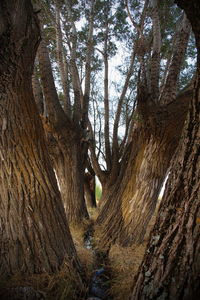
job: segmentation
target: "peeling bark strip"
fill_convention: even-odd
[[[190,107],[182,138],[176,153],[167,185],[165,194],[161,204],[156,222],[152,232],[144,259],[137,276],[131,300],[157,299],[178,300],[200,299],[200,228],[199,224],[200,208],[200,143],[199,139],[200,135],[200,21],[199,17],[200,13],[200,5],[199,1],[183,1],[177,1],[185,11],[191,21],[196,40],[198,52],[197,69],[196,78],[193,93],[193,98]]]
[[[0,127],[3,131],[0,136],[0,199],[0,241],[1,245],[0,260],[0,275],[3,276],[22,273],[30,274],[35,273],[53,272],[59,269],[64,260],[74,261],[74,266],[79,267],[74,246],[69,231],[60,195],[53,170],[48,155],[42,127],[33,97],[31,85],[31,78],[36,50],[39,42],[39,27],[38,22],[32,10],[31,1],[25,0],[1,0],[0,5],[0,101]]]

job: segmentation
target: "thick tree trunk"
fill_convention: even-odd
[[[75,249],[71,238],[55,176],[49,160],[41,122],[39,118],[33,96],[31,84],[31,78],[36,49],[39,42],[39,27],[32,10],[31,2],[26,0],[15,1],[8,0],[0,2],[0,91],[1,104],[0,109],[0,126],[2,131],[0,137],[0,188],[1,192],[0,215],[0,240],[1,244],[0,267],[0,274],[4,276],[18,273],[36,273],[53,272],[59,269],[64,260],[73,260],[77,267],[78,265]]]
[[[199,109],[200,101],[200,24],[199,19],[200,9],[200,5],[198,1],[183,1],[176,1],[181,4],[190,18],[196,38],[198,49],[198,67],[193,97],[182,139],[179,145],[171,171],[166,190],[158,215],[155,226],[154,226],[144,259],[137,276],[132,297],[133,300],[154,299],[187,300],[192,299],[196,300],[200,298],[200,228],[199,224],[200,220],[200,151],[199,143],[200,129],[200,113]]]
[[[111,242],[116,241],[125,246],[129,244],[142,242],[146,231],[147,226],[155,210],[159,193],[168,170],[170,162],[178,143],[188,107],[189,99],[191,96],[191,90],[183,94],[176,102],[163,107],[151,108],[148,113],[149,117],[145,124],[139,122],[137,128],[134,129],[132,149],[127,167],[121,181],[117,180],[115,185],[112,187],[105,204],[97,220],[97,224],[101,224],[103,228],[103,234],[101,240],[103,247],[108,246]]]
[[[148,138],[144,136],[143,144],[141,145],[136,157],[131,172],[130,170],[131,175],[122,194],[122,206],[123,228],[120,234],[120,243],[124,245],[131,243],[141,243],[143,240],[147,226],[155,210],[159,194],[167,172],[174,149],[175,144],[174,143],[164,139],[158,139],[152,136]]]
[[[80,147],[79,142],[74,141],[69,143],[67,148],[60,148],[59,155],[53,158],[54,168],[56,172],[60,188],[60,190],[65,209],[67,216],[68,222],[74,224],[79,224],[85,218],[89,217],[86,206],[85,202],[84,193],[84,175],[85,169],[83,163],[83,159],[80,152]]]

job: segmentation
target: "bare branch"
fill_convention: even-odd
[[[115,162],[119,159],[118,155],[118,130],[120,118],[122,107],[128,87],[130,79],[132,75],[134,67],[134,63],[137,52],[138,49],[137,49],[136,45],[134,45],[131,56],[130,61],[129,69],[128,70],[124,85],[119,100],[113,128],[113,143],[112,147],[113,159]],[[142,13],[141,13],[139,29],[137,37],[137,41],[140,37],[140,41],[144,39],[143,33],[144,25],[144,21],[146,14],[147,9],[149,2],[150,1],[146,0],[143,9]],[[141,65],[145,82],[146,80],[146,72],[143,55],[139,55],[138,54]],[[127,7],[128,9],[128,1],[126,1]]]
[[[139,33],[142,35],[142,31],[140,26],[135,22],[130,12],[128,0],[125,0],[125,2],[127,13],[131,22],[135,28],[138,32]]]

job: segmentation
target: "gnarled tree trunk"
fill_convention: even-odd
[[[190,25],[185,15],[184,15],[178,30],[173,54],[171,58],[170,67],[166,77],[165,83],[162,89],[159,88],[158,78],[160,62],[159,53],[151,60],[151,71],[156,74],[152,75],[147,82],[143,57],[138,54],[142,64],[141,71],[141,78],[138,83],[137,104],[137,109],[134,116],[135,121],[132,134],[132,148],[120,161],[119,166],[115,167],[114,162],[109,177],[112,178],[112,174],[118,173],[109,196],[96,222],[102,225],[103,231],[101,242],[104,247],[109,244],[116,241],[125,246],[134,243],[142,243],[147,226],[154,212],[161,187],[167,174],[171,158],[175,151],[179,141],[188,108],[189,100],[191,96],[191,91],[187,89],[177,96],[177,86],[178,78],[187,45],[190,32]],[[154,50],[159,52],[160,47],[155,43],[160,43],[160,37],[159,28],[157,28],[158,32],[154,36]],[[157,8],[155,6],[154,15],[157,26],[158,21]],[[122,176],[123,169],[119,169],[125,164],[125,171]],[[158,1],[154,1],[152,4],[158,5]],[[112,148],[114,149],[117,154],[117,146]],[[118,141],[114,138],[116,146]],[[106,203],[112,200],[112,204]],[[117,126],[115,126],[116,131],[117,133]],[[112,210],[107,208],[112,207]]]
[[[191,21],[196,38],[198,51],[198,66],[192,101],[181,141],[172,166],[171,173],[168,180],[166,191],[159,210],[157,220],[152,232],[144,259],[137,276],[132,297],[133,300],[153,299],[186,300],[192,299],[196,300],[200,298],[200,225],[200,156],[199,157],[200,149],[199,143],[200,129],[200,113],[199,109],[200,101],[200,23],[199,19],[200,9],[200,3],[197,1],[187,1],[181,0],[177,1],[185,10]]]
[[[4,0],[0,2],[0,97],[1,101],[0,110],[0,126],[2,131],[0,137],[0,188],[1,192],[0,213],[0,241],[1,245],[0,266],[0,276],[24,273],[28,274],[37,273],[54,272],[59,269],[64,260],[74,261],[74,266],[78,267],[78,262],[66,219],[63,206],[52,167],[48,155],[41,122],[34,102],[31,84],[31,78],[35,54],[39,41],[39,26],[31,5],[31,1],[19,0],[14,1]]]
[[[176,102],[163,106],[159,106],[155,108],[144,106],[145,111],[139,112],[141,117],[136,126],[133,133],[131,151],[128,163],[124,161],[127,166],[125,169],[125,174],[120,176],[115,185],[112,187],[105,204],[97,220],[97,224],[103,225],[101,242],[104,247],[109,246],[110,243],[116,241],[125,246],[129,244],[142,242],[146,231],[147,226],[154,211],[157,203],[158,196],[169,167],[172,156],[178,144],[188,108],[189,100],[191,96],[191,91],[189,90],[180,95]],[[147,118],[142,118],[145,113]]]

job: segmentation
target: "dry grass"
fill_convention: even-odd
[[[1,279],[0,288],[0,296],[1,294],[1,289],[3,293],[17,293],[17,287],[27,287],[27,292],[29,287],[31,287],[36,291],[38,291],[45,296],[45,299],[52,300],[63,300],[84,299],[87,292],[87,287],[83,284],[79,274],[75,271],[71,261],[66,261],[58,272],[54,274],[37,274],[24,278],[21,276],[15,276],[8,280],[2,281]],[[88,227],[89,223],[85,222],[82,227],[72,226],[70,228],[79,259],[84,271],[86,285],[88,285],[89,280],[91,276],[93,268],[93,263],[94,259],[92,250],[84,249],[84,234]],[[32,299],[40,299],[38,298],[29,298]]]
[[[92,221],[93,223],[97,218],[99,213],[98,208],[88,208],[88,212],[90,216],[90,218]]]
[[[32,287],[37,291],[41,291],[48,300],[63,300],[84,299],[87,292],[87,288],[83,284],[79,275],[75,271],[71,263],[72,262],[65,262],[60,271],[55,274],[45,274],[35,275],[24,278],[17,276],[13,277],[12,280],[6,281],[1,281],[0,288],[9,289],[21,286]],[[109,269],[111,269],[110,292],[114,300],[124,300],[129,299],[133,287],[134,277],[142,261],[150,232],[154,224],[156,218],[154,214],[148,228],[143,245],[134,245],[130,247],[123,248],[118,245],[113,245],[109,252]],[[86,282],[89,282],[93,272],[95,265],[94,263],[95,257],[93,250],[84,248],[84,235],[92,221],[87,221],[81,226],[71,226],[70,228],[79,259],[86,275]],[[100,231],[96,227],[95,234],[95,244],[100,244]],[[90,213],[92,216],[93,222],[96,218],[97,214],[97,209],[92,209]]]
[[[110,292],[115,300],[124,300],[129,298],[133,284],[134,277],[136,274],[139,266],[142,260],[146,246],[146,242],[143,245],[137,246],[128,247],[124,248],[117,245],[112,246],[109,253],[109,259],[112,271],[112,276]]]
[[[80,277],[75,271],[71,263],[65,262],[62,267],[57,273],[53,274],[36,274],[29,276],[23,277],[19,275],[14,276],[10,279],[1,283],[1,291],[6,294],[7,293],[11,294],[13,289],[13,298],[14,300],[19,287],[27,287],[27,291],[29,287],[31,287],[42,295],[44,295],[45,299],[52,300],[63,300],[84,299],[86,292],[86,287],[84,286]],[[29,298],[32,299],[40,299],[38,298]],[[27,297],[24,295],[24,299]],[[4,295],[4,299],[6,299]]]
[[[70,230],[72,235],[75,246],[79,259],[84,270],[86,275],[86,281],[88,281],[90,279],[94,265],[94,254],[92,250],[90,249],[86,249],[84,245],[84,235],[91,221],[87,221],[81,226],[70,226]]]
[[[150,232],[154,225],[156,217],[157,210],[150,222],[145,236],[144,241],[141,245],[134,245],[130,247],[123,248],[118,245],[113,245],[109,252],[109,256],[110,266],[112,271],[111,278],[112,276],[110,292],[115,300],[125,300],[130,298],[131,292],[133,288],[134,278],[141,263],[145,252]]]

